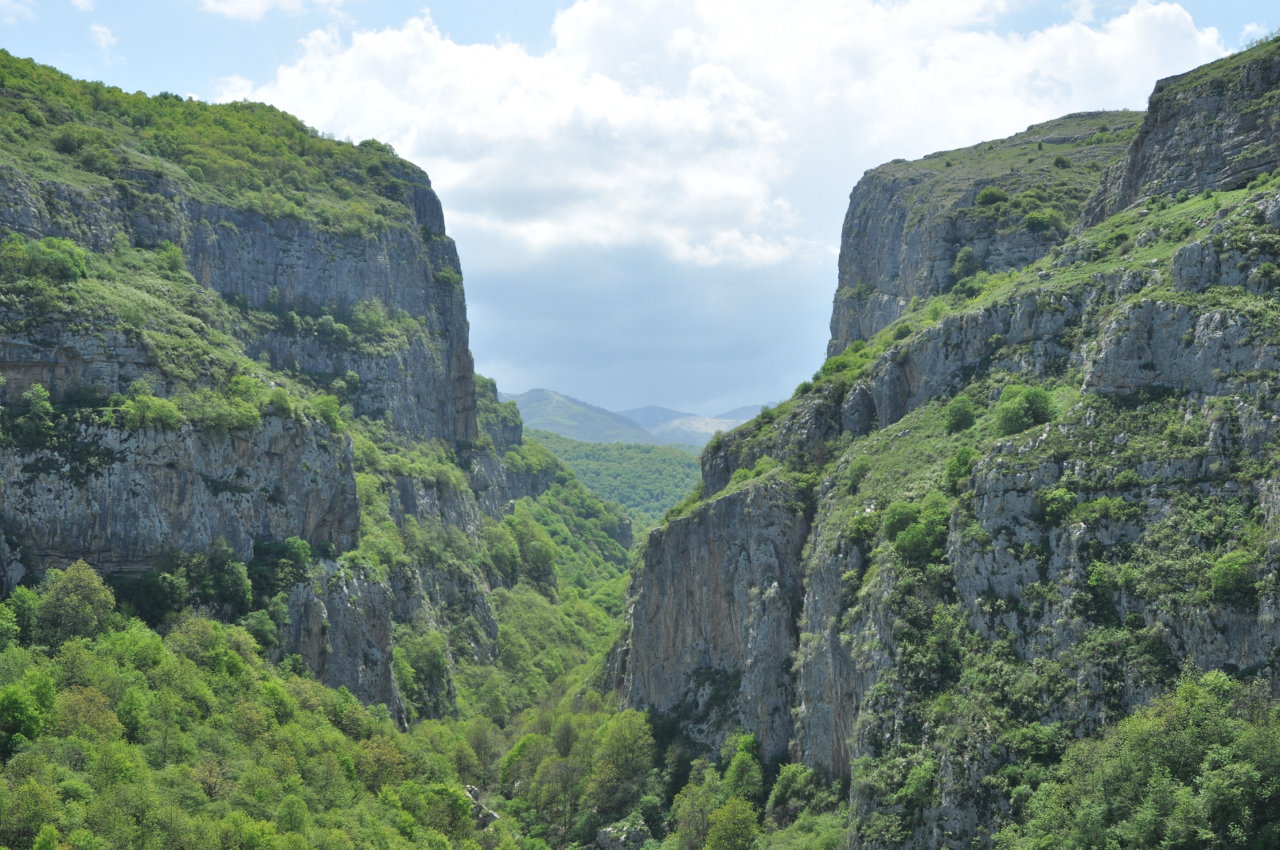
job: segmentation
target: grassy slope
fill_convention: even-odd
[[[0,162],[34,178],[81,186],[105,186],[147,171],[176,181],[193,198],[248,208],[276,217],[295,217],[358,236],[412,221],[403,179],[425,179],[417,169],[397,158],[389,146],[370,140],[357,145],[326,139],[291,116],[265,104],[245,103],[214,105],[170,95],[149,97],[96,83],[76,81],[50,68],[0,52]]]

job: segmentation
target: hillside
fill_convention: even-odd
[[[13,848],[183,846],[330,847],[530,847],[543,815],[507,810],[496,765],[524,733],[525,712],[587,691],[587,675],[618,632],[630,540],[629,521],[589,492],[543,448],[523,441],[519,415],[472,366],[459,260],[428,177],[378,142],[336,143],[271,107],[132,95],[0,53],[0,403],[0,769],[0,841]],[[585,763],[613,763],[594,749],[595,734],[615,715],[576,702]],[[496,823],[477,799],[504,810]]]
[[[717,417],[706,417],[651,405],[622,412],[612,412],[551,390],[535,389],[525,393],[513,395],[503,394],[502,399],[516,403],[524,422],[531,428],[553,433],[579,442],[609,444],[665,445],[670,444],[691,447],[703,447],[716,433],[729,430],[745,422],[758,411],[758,407],[743,408]]]
[[[551,432],[530,429],[530,435],[570,468],[583,484],[601,497],[621,506],[639,531],[658,525],[667,511],[676,505],[696,484],[698,477],[698,459],[692,447],[615,443],[588,443],[576,441]]]
[[[521,394],[504,396],[505,400],[513,402],[519,407],[521,417],[528,427],[554,433],[580,442],[603,443],[625,443],[640,444],[657,442],[653,435],[643,427],[624,416],[550,390],[535,389]]]
[[[1280,177],[1276,177],[1280,42],[1274,41],[1157,85],[1147,114],[1073,115],[1004,140],[871,170],[850,195],[828,360],[793,398],[707,446],[700,487],[650,539],[633,580],[628,635],[615,651],[613,670],[630,706],[645,707],[712,753],[742,729],[755,734],[764,760],[808,770],[846,792],[848,833],[828,833],[853,848],[1266,846],[1274,833],[1275,771],[1246,751],[1274,723],[1280,637],[1273,627],[1280,532],[1275,512],[1280,240]],[[1253,777],[1232,796],[1219,792],[1228,775]],[[1149,703],[1100,741],[1071,743],[1098,734]],[[1211,739],[1218,755],[1195,761]]]

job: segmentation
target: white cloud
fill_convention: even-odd
[[[1239,40],[1240,45],[1247,45],[1256,40],[1267,37],[1271,34],[1272,30],[1264,24],[1256,22],[1250,22],[1243,27]]]
[[[84,12],[92,11],[94,7],[94,0],[71,0],[74,7],[81,11],[86,11]]]
[[[98,24],[94,24],[89,27],[91,40],[103,51],[107,51],[118,43],[118,40],[110,28]]]
[[[1084,23],[1088,23],[1094,20],[1095,12],[1094,5],[1092,0],[1069,0],[1067,6],[1071,12],[1073,20]]]
[[[200,0],[200,9],[237,19],[256,20],[261,18],[271,11],[278,10],[291,13],[300,13],[314,7],[332,10],[341,5],[344,0]]]
[[[0,0],[0,23],[7,25],[13,25],[23,21],[33,20],[36,16],[33,10],[34,0]]]
[[[1120,15],[1093,21],[1092,3],[1076,0],[1059,24],[1023,34],[1002,32],[1002,16],[1016,7],[1014,0],[580,0],[556,16],[553,48],[539,55],[513,43],[459,45],[442,36],[426,12],[397,28],[343,35],[337,28],[310,33],[296,62],[279,68],[273,81],[256,87],[241,79],[226,81],[221,96],[271,101],[338,137],[380,137],[429,170],[454,224],[535,253],[570,246],[657,245],[670,257],[687,264],[761,266],[832,245],[845,195],[862,170],[885,160],[995,138],[1073,110],[1142,106],[1156,78],[1185,70],[1226,52],[1218,32],[1198,27],[1179,4],[1136,0]],[[202,0],[205,7],[246,16],[300,5],[302,0]]]

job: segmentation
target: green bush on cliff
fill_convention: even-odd
[[[1041,387],[1017,385],[1010,385],[1003,390],[994,412],[997,428],[1002,435],[1009,436],[1022,432],[1034,426],[1049,422],[1054,416],[1053,402],[1048,393]]]

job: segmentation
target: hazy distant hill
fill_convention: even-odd
[[[513,395],[502,394],[503,400],[515,400],[526,428],[549,431],[579,441],[601,443],[620,442],[642,444],[662,442],[646,429],[627,417],[547,389],[534,389],[527,392]]]
[[[695,413],[680,411],[655,405],[647,405],[642,407],[621,411],[619,411],[620,415],[625,416],[643,427],[650,430],[674,420],[687,417],[697,417]]]
[[[527,427],[551,432],[576,440],[593,443],[676,444],[698,447],[704,446],[716,432],[731,430],[760,413],[760,405],[745,406],[716,417],[709,417],[654,405],[649,405],[619,412],[614,412],[547,389],[535,389],[521,394],[502,394],[502,400],[514,400]]]
[[[722,419],[735,420],[739,422],[745,422],[757,416],[763,410],[763,405],[747,405],[734,409],[730,411],[718,414],[715,418]]]

